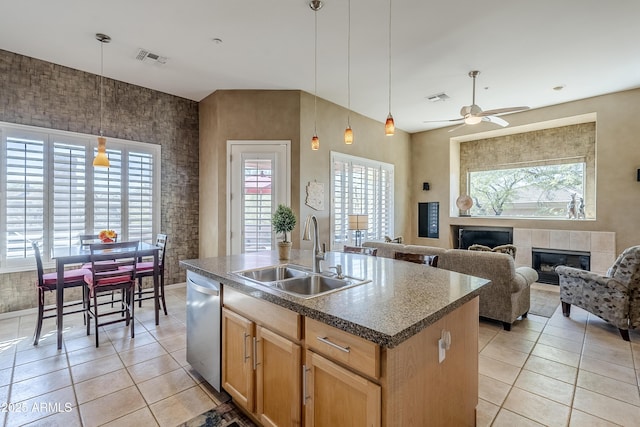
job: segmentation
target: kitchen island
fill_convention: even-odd
[[[222,385],[238,404],[262,425],[300,425],[304,406],[304,425],[360,425],[373,426],[474,425],[478,391],[478,291],[488,280],[411,263],[356,254],[328,252],[322,270],[340,264],[345,275],[370,281],[309,299],[297,297],[243,278],[232,272],[280,264],[275,250],[224,257],[181,261],[181,265],[189,270],[219,282],[222,289]],[[293,250],[289,263],[311,267],[312,251]]]

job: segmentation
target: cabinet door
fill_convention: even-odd
[[[306,380],[302,393],[306,393],[305,400],[305,426],[310,427],[332,427],[339,426],[350,427],[379,427],[381,416],[381,390],[380,386],[310,351],[306,351],[306,358],[305,372]]]
[[[232,397],[235,403],[253,412],[254,402],[254,381],[252,344],[254,323],[241,316],[223,308],[222,317],[222,386]]]
[[[299,426],[301,422],[301,347],[293,342],[274,333],[267,329],[257,326],[256,341],[258,360],[256,374],[256,385],[257,414],[263,426]]]

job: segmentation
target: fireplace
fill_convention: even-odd
[[[555,266],[564,265],[585,270],[590,270],[590,252],[535,248],[532,248],[532,266],[538,273],[539,277],[538,282],[550,284],[559,285],[559,280],[558,276],[555,272]]]

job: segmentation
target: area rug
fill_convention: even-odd
[[[202,414],[197,416],[186,422],[178,425],[177,427],[256,427],[256,425],[230,402],[220,405]]]
[[[559,292],[539,289],[532,287],[530,290],[530,306],[529,313],[532,314],[544,317],[551,317],[560,303],[560,299]]]

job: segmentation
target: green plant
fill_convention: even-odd
[[[289,242],[287,237],[287,233],[293,230],[297,222],[296,218],[291,208],[283,204],[279,204],[278,207],[272,217],[272,224],[273,228],[276,233],[283,233],[284,237],[283,242]]]

